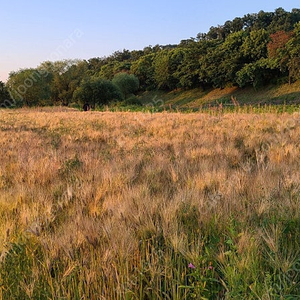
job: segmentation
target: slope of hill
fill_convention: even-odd
[[[175,90],[170,92],[154,91],[146,92],[139,96],[139,100],[144,104],[162,105],[183,108],[196,108],[203,105],[217,105],[221,103],[224,105],[232,105],[232,96],[240,105],[277,104],[300,104],[300,80],[292,84],[270,85],[256,90],[251,87],[243,88],[233,87],[229,87],[222,89],[213,89],[203,90],[198,88],[190,90]]]

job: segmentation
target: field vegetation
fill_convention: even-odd
[[[0,125],[1,158],[0,170],[0,299],[106,299],[110,300],[137,299],[298,299],[300,292],[300,160],[300,113],[223,113],[219,111],[186,114],[178,113],[81,112],[69,109],[44,109],[1,110]]]

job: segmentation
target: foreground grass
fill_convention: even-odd
[[[0,299],[265,299],[298,299],[300,292],[300,255],[299,251],[300,231],[300,118],[299,114],[211,114],[78,112],[72,111],[66,112],[29,110],[1,111],[0,124],[1,159],[0,167]]]

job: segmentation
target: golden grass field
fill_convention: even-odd
[[[53,109],[0,110],[0,217],[0,299],[256,299],[299,299],[300,289],[300,247],[300,113],[291,114],[195,113],[191,114],[169,113],[129,113],[62,111]]]

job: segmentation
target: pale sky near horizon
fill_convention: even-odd
[[[224,24],[228,20],[232,20],[236,17],[241,17],[249,13],[257,13],[261,10],[272,13],[276,8],[281,7],[289,12],[293,8],[300,8],[298,1],[292,0],[281,1],[277,0],[264,1],[258,0],[246,1],[202,0],[157,0],[145,1],[129,0],[125,1],[117,0],[113,1],[89,0],[82,1],[72,0],[55,0],[44,2],[37,0],[12,0],[8,1],[0,0],[0,21],[1,35],[0,58],[0,80],[5,82],[8,77],[9,72],[18,70],[22,68],[36,67],[42,62],[48,60],[53,61],[67,59],[89,59],[95,57],[109,56],[116,51],[125,49],[132,50],[140,50],[149,45],[155,45],[178,44],[181,40],[196,36],[200,32],[208,32],[210,27]]]

